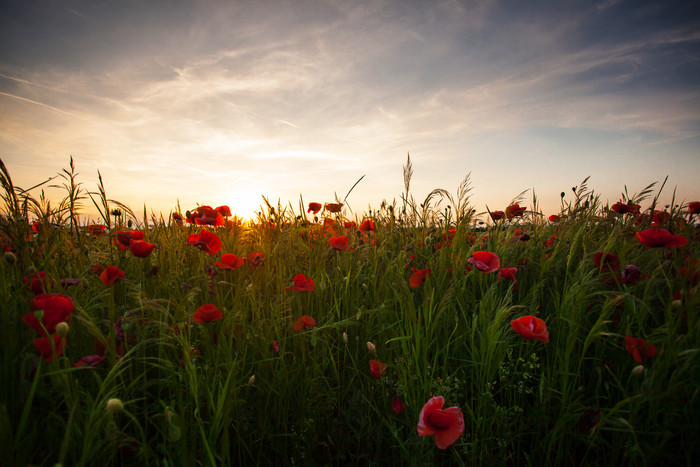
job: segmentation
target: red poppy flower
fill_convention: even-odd
[[[514,217],[522,217],[526,208],[527,207],[520,207],[519,204],[509,205],[505,210],[505,214],[507,218],[508,219],[512,219]]]
[[[626,349],[637,363],[642,363],[644,358],[651,358],[657,354],[657,348],[651,343],[642,338],[638,338],[627,336],[625,337]]]
[[[354,230],[355,229],[357,225],[356,222],[352,221],[344,221],[343,224],[346,229]]]
[[[500,267],[500,261],[499,257],[495,254],[487,251],[477,251],[472,254],[472,258],[467,259],[467,262],[474,264],[476,268],[485,273],[491,273],[497,271]]]
[[[209,254],[214,254],[220,251],[222,247],[222,243],[219,237],[215,234],[206,230],[202,230],[199,234],[193,234],[188,236],[188,244],[196,247]]]
[[[203,205],[196,208],[194,212],[191,212],[188,218],[188,222],[199,225],[224,226],[224,220],[222,214],[218,211],[207,205]]]
[[[670,215],[668,212],[664,211],[654,210],[653,212],[652,221],[652,225],[657,226],[663,225],[664,224],[670,219]]]
[[[234,270],[244,264],[246,260],[242,257],[238,257],[234,254],[227,253],[227,254],[222,255],[220,262],[215,262],[215,265],[221,269]]]
[[[141,231],[117,231],[114,238],[114,242],[118,245],[120,250],[128,249],[130,246],[132,240],[144,240],[144,233]]]
[[[367,219],[360,224],[359,229],[360,232],[365,233],[374,231],[375,228],[374,223],[372,220]]]
[[[265,259],[263,253],[250,253],[248,256],[248,261],[251,265],[251,269],[255,269],[258,267],[262,266]]]
[[[41,271],[42,272],[38,272],[31,276],[27,276],[23,277],[23,281],[27,289],[32,291],[36,295],[46,292],[52,287],[52,281],[50,276],[47,276],[45,272]]]
[[[273,341],[272,344],[273,350],[275,353],[279,353],[279,347],[277,341]]]
[[[556,234],[554,234],[545,242],[545,246],[548,247],[552,246],[556,240]]]
[[[428,268],[420,270],[415,268],[411,268],[413,273],[409,278],[409,287],[416,288],[423,284],[427,277],[431,272],[431,268]]]
[[[224,217],[228,217],[232,216],[231,210],[230,210],[229,206],[225,205],[223,205],[215,208],[215,212],[216,210],[220,215]]]
[[[54,351],[57,358],[62,354],[64,346],[64,341],[60,336],[53,334],[50,341],[48,337],[35,338],[32,342],[35,347],[44,358],[47,363],[53,362]],[[54,348],[52,350],[51,341],[52,339]]]
[[[642,244],[648,247],[682,247],[687,243],[687,239],[685,237],[678,235],[674,235],[667,230],[659,228],[652,228],[647,230],[636,233],[636,236]]]
[[[316,323],[313,317],[306,315],[301,316],[295,323],[293,327],[294,331],[300,331],[311,328],[315,327]]]
[[[133,256],[144,258],[148,257],[156,246],[154,243],[150,243],[143,240],[132,240],[130,246],[130,250]]]
[[[124,271],[115,266],[109,266],[104,269],[100,275],[100,278],[105,286],[109,286],[118,281],[122,280],[125,276]]]
[[[313,214],[317,214],[322,208],[324,206],[320,203],[314,202],[310,202],[312,203],[309,203],[307,212],[312,212]]]
[[[287,286],[285,290],[292,290],[296,292],[309,291],[314,291],[314,286],[313,279],[307,278],[304,274],[298,273],[300,274],[295,275],[293,279],[294,284],[293,287]]]
[[[536,339],[545,343],[549,343],[549,335],[545,323],[542,319],[529,315],[511,321],[511,325],[514,330],[524,338],[529,340]]]
[[[326,232],[330,232],[334,234],[335,235],[337,235],[337,231],[336,229],[337,225],[336,220],[330,217],[326,217],[323,221],[323,230]]]
[[[222,311],[212,304],[205,304],[200,307],[194,312],[193,317],[193,321],[196,323],[206,323],[216,321],[222,319],[223,315]]]
[[[688,209],[690,214],[700,214],[700,201],[694,201],[696,202],[692,202],[688,203]]]
[[[621,199],[619,202],[612,205],[611,208],[613,211],[619,214],[623,214],[630,213],[636,215],[640,214],[640,205],[628,203],[623,203]]]
[[[394,413],[398,415],[399,414],[404,412],[406,408],[406,406],[404,402],[398,397],[392,397],[392,409]]]
[[[548,219],[549,219],[550,222],[555,223],[560,222],[561,219],[560,216],[553,214],[554,215],[550,215]]]
[[[102,235],[105,233],[106,227],[105,225],[95,224],[88,226],[87,230],[90,235],[97,237]]]
[[[86,366],[91,367],[95,367],[107,358],[105,356],[92,354],[94,355],[88,355],[83,357],[77,362],[73,364],[73,367],[84,367]]]
[[[372,377],[378,379],[386,372],[387,368],[384,364],[377,360],[369,360],[370,373]]]
[[[628,264],[623,270],[621,274],[622,284],[633,285],[637,283],[641,278],[641,270],[637,266],[633,264]]]
[[[459,407],[451,407],[443,409],[444,403],[444,399],[441,395],[430,399],[423,407],[420,413],[417,428],[418,435],[422,437],[427,436],[435,435],[436,446],[440,449],[446,449],[451,445],[462,435],[465,426],[462,412]]]
[[[57,324],[68,320],[74,309],[72,298],[68,296],[58,293],[40,294],[35,297],[32,302],[32,310],[43,310],[43,314],[40,324],[34,312],[29,312],[22,317],[23,322],[44,336],[47,334],[42,328],[41,323],[49,334],[53,334]]]
[[[621,266],[619,262],[619,258],[616,254],[599,252],[594,254],[594,261],[596,268],[602,271],[615,271],[619,270]]]
[[[344,251],[349,249],[348,243],[347,236],[339,236],[335,237],[331,236],[329,242],[331,247],[335,249],[340,251]]]
[[[517,281],[515,275],[517,272],[517,268],[515,267],[510,267],[508,268],[503,268],[499,270],[498,279],[500,281],[504,280],[509,279],[513,281],[513,283],[517,283]]]
[[[330,212],[333,213],[337,213],[341,211],[343,206],[343,203],[326,203],[325,205],[325,209]]]
[[[491,218],[495,221],[497,221],[501,219],[505,216],[505,213],[502,211],[498,210],[496,211],[492,211],[490,214]]]

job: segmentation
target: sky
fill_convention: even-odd
[[[71,155],[84,188],[94,193],[100,171],[108,196],[134,208],[167,214],[180,204],[183,211],[199,205],[229,205],[234,213],[248,218],[263,202],[262,197],[298,207],[301,196],[305,203],[341,201],[359,178],[363,177],[345,201],[358,216],[386,200],[399,202],[404,191],[403,167],[410,152],[414,172],[409,191],[419,203],[436,187],[456,194],[458,185],[470,173],[472,206],[478,211],[502,209],[525,189],[524,205],[531,207],[533,189],[544,215],[559,211],[561,191],[571,200],[571,188],[590,175],[589,186],[606,202],[615,203],[626,187],[630,195],[669,177],[660,200],[669,203],[675,187],[677,202],[700,201],[700,2],[622,0],[562,1],[259,0],[255,1],[4,0],[0,7],[0,155],[16,185],[26,189],[68,168]],[[62,191],[46,187],[47,196],[61,198]],[[84,203],[85,213],[96,212],[89,199]]]

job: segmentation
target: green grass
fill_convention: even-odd
[[[700,337],[698,285],[698,235],[686,206],[672,207],[665,227],[689,239],[685,247],[647,248],[634,235],[650,227],[651,219],[613,213],[582,183],[570,197],[562,196],[561,222],[551,223],[539,212],[535,196],[523,217],[480,223],[469,205],[469,177],[462,182],[455,196],[437,189],[420,205],[410,195],[411,160],[404,168],[406,190],[400,201],[369,212],[307,215],[302,199],[298,208],[267,203],[255,221],[233,220],[228,227],[180,225],[169,216],[137,214],[108,197],[101,181],[95,194],[84,191],[71,159],[71,169],[61,172],[67,197],[56,206],[34,193],[42,184],[25,191],[14,186],[4,164],[0,176],[4,191],[0,233],[6,252],[0,268],[0,456],[11,465],[394,465],[696,465],[700,456]],[[71,296],[74,307],[63,353],[47,363],[31,342],[40,335],[21,320],[32,308],[33,293],[22,280],[41,270],[51,278],[50,292]],[[430,397],[440,395],[463,412],[466,427],[461,437],[444,452],[416,432],[419,413]],[[595,252],[618,254],[621,268],[631,263],[641,268],[642,280],[628,285],[595,267]],[[483,250],[497,254],[503,267],[517,267],[517,284],[467,266],[472,253]],[[145,259],[118,248],[113,240],[117,230],[140,230],[157,248]],[[546,321],[550,342],[524,339],[511,328],[511,320],[532,314]],[[231,272],[213,266],[225,252],[243,256],[257,252],[265,254],[263,266],[253,269],[249,262]],[[218,234],[224,246],[212,256],[186,243],[189,236],[205,228]],[[625,349],[625,335],[646,338],[659,352],[639,365]],[[89,198],[108,230],[101,237],[89,234],[80,212]],[[122,268],[126,278],[106,287],[92,269],[97,264]],[[192,314],[203,304],[213,304],[224,313],[220,321],[196,324]],[[286,290],[298,272],[314,280],[314,292]],[[411,268],[432,268],[423,285],[409,287]],[[330,235],[346,235],[352,250],[338,252],[329,246]],[[343,221],[374,220],[375,231],[363,234]],[[370,375],[369,359],[377,359],[389,367],[378,380]],[[316,326],[296,332],[293,325],[303,315],[313,316]],[[74,367],[86,355],[105,357],[96,367]],[[625,200],[637,204],[652,195],[651,187]],[[397,396],[407,405],[404,413],[393,413],[392,398]],[[108,412],[107,400],[121,399],[124,411]],[[597,423],[581,429],[586,414],[600,415]],[[644,214],[657,209],[658,193]],[[60,284],[60,279],[76,279],[76,285]],[[367,342],[375,343],[376,354],[368,353]],[[672,298],[680,289],[683,300]]]

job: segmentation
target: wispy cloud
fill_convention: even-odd
[[[38,47],[27,42],[0,61],[0,96],[4,99],[2,121],[18,130],[0,137],[0,150],[11,165],[29,154],[39,167],[46,153],[71,155],[112,172],[125,196],[159,197],[174,186],[181,200],[217,196],[217,189],[246,182],[292,200],[300,190],[323,194],[331,190],[323,183],[352,184],[362,173],[370,174],[354,194],[369,202],[401,192],[400,168],[409,150],[426,175],[415,187],[428,190],[452,178],[455,186],[469,169],[477,180],[490,170],[489,163],[501,163],[503,176],[539,180],[535,167],[510,171],[523,158],[551,158],[559,150],[576,165],[587,149],[619,166],[611,152],[638,153],[663,144],[671,158],[680,154],[698,134],[700,85],[690,77],[700,71],[697,51],[700,35],[688,13],[658,4],[648,7],[613,1],[546,8],[525,8],[506,2],[355,2],[311,1],[242,3],[214,2],[202,8],[160,8],[154,3],[125,6],[74,5],[31,18],[22,8],[4,23],[11,32],[34,24]],[[634,9],[623,24],[618,20],[625,9]]]

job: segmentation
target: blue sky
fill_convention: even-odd
[[[471,172],[473,205],[479,211],[501,209],[517,194],[533,187],[545,215],[558,210],[560,194],[590,175],[589,185],[613,204],[626,185],[631,194],[669,175],[666,202],[675,186],[680,200],[700,200],[700,6],[697,2],[591,1],[542,2],[456,1],[145,1],[39,1],[3,2],[0,11],[0,155],[18,186],[28,187],[62,170],[72,154],[86,188],[93,191],[100,169],[109,195],[139,210],[171,211],[179,200],[184,210],[198,204],[226,205],[246,216],[262,202],[261,195],[297,205],[298,200],[326,202],[345,194],[362,175],[366,175],[347,200],[356,213],[400,197],[403,190],[402,166],[409,151],[414,165],[412,193],[419,201],[438,186],[454,193],[465,175]]]

